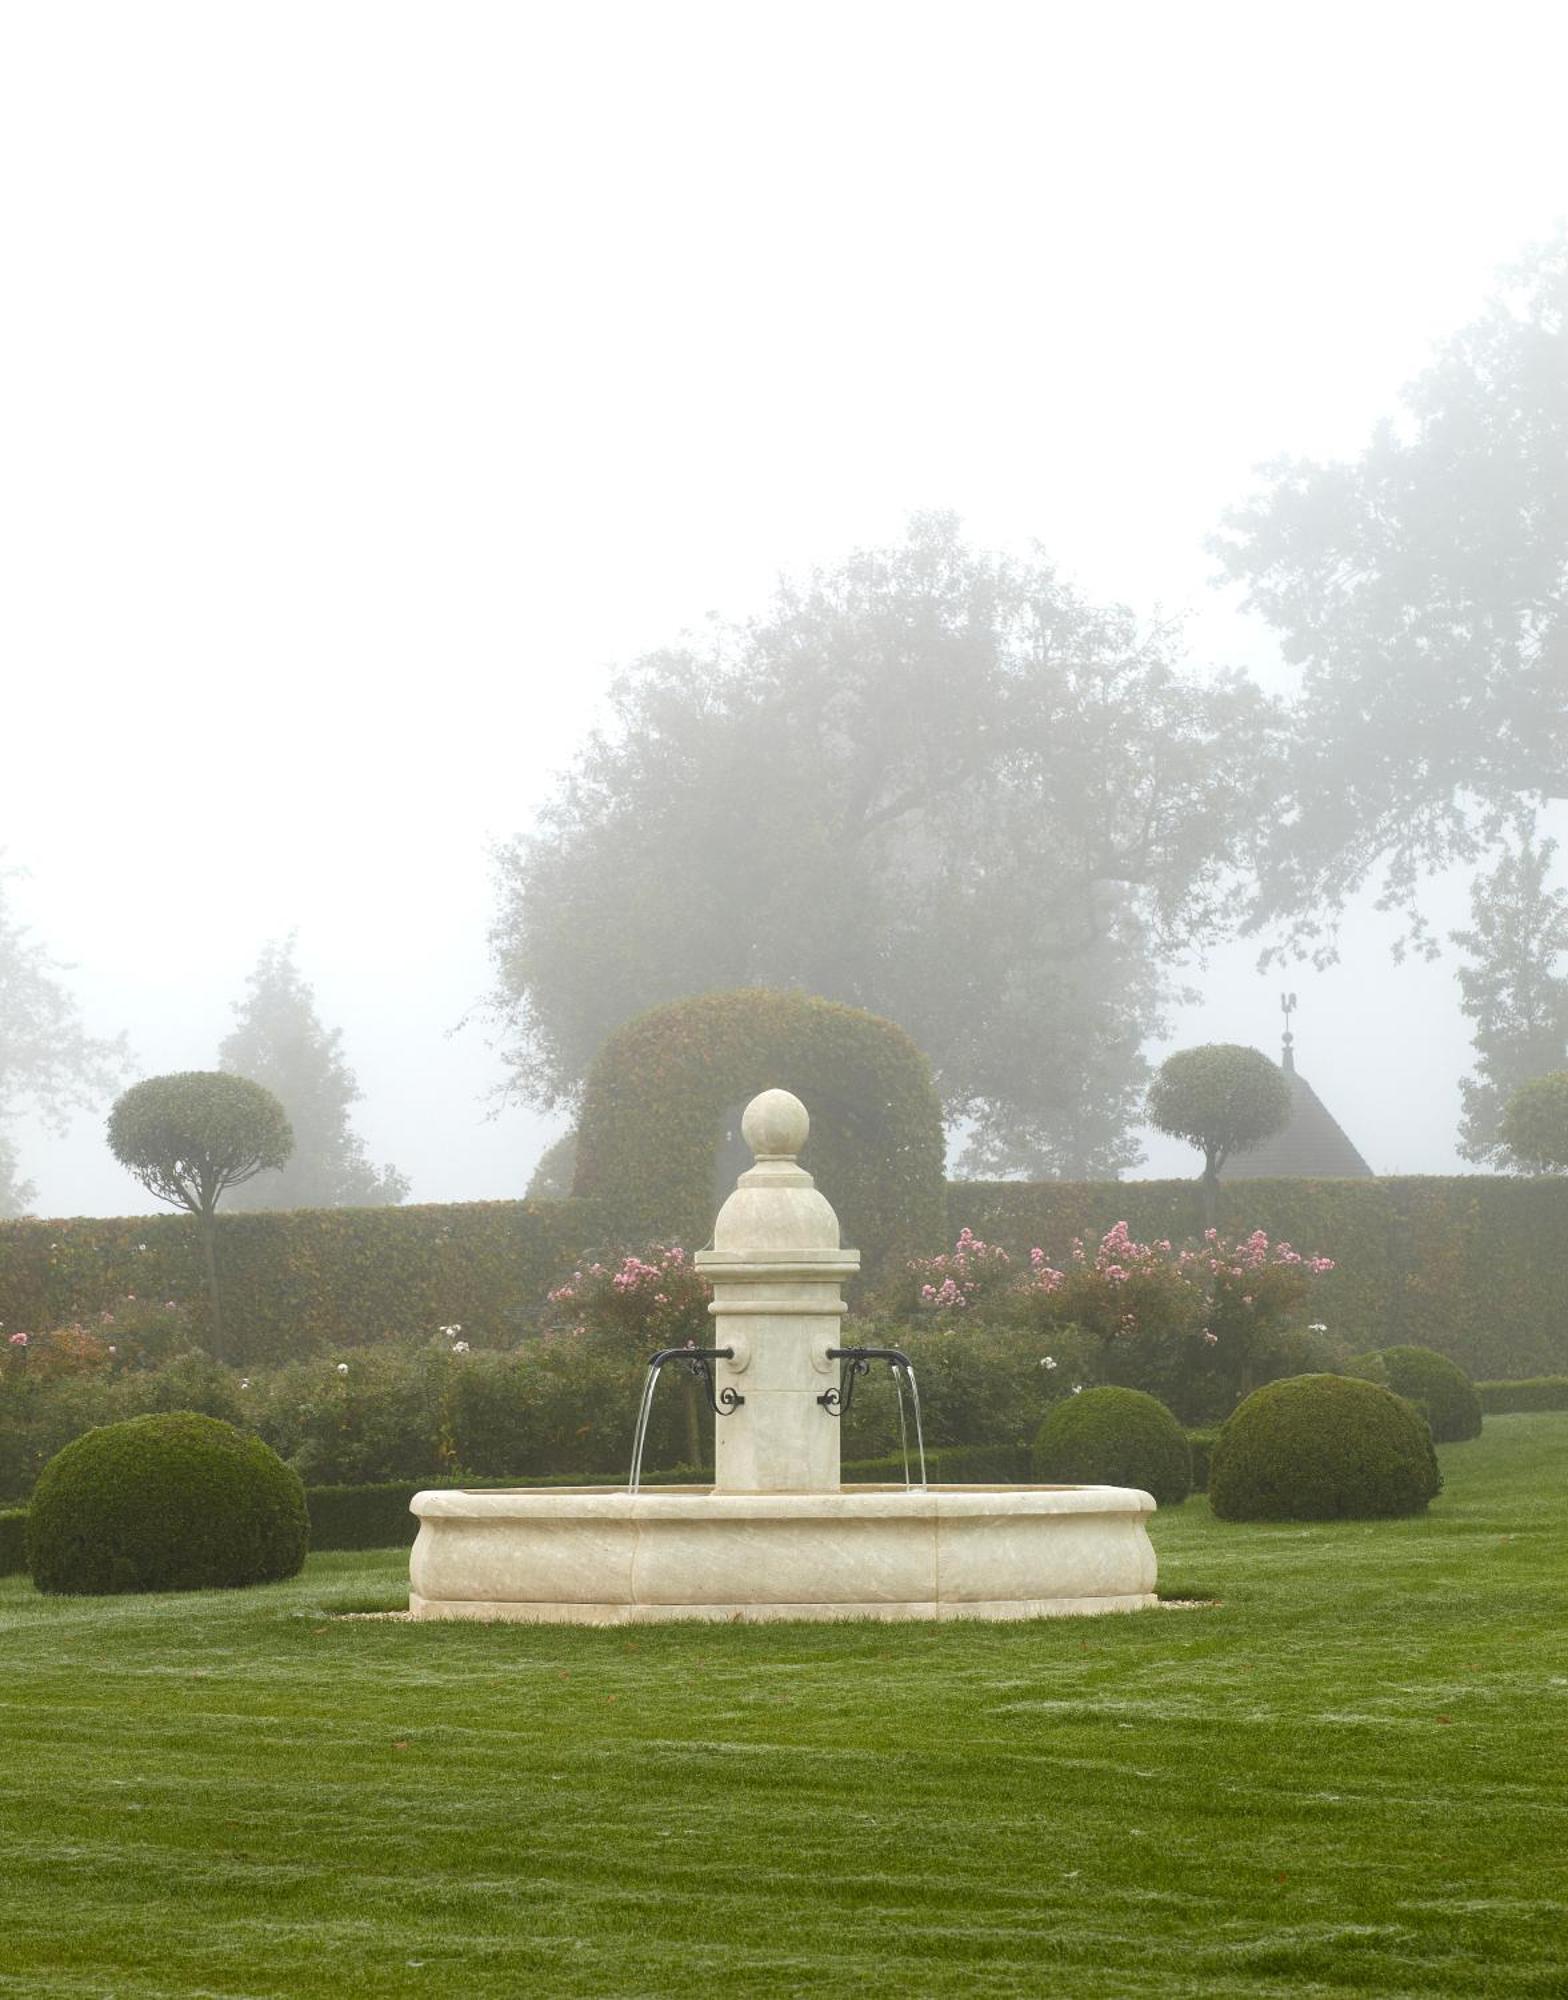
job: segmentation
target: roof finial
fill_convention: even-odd
[[[1297,994],[1293,993],[1281,994],[1281,1010],[1285,1020],[1281,1066],[1285,1073],[1291,1076],[1295,1075],[1293,1053],[1294,1038],[1291,1031],[1290,1018],[1297,1006]]]

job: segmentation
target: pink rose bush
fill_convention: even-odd
[[[1040,1248],[1030,1250],[1027,1269],[1014,1270],[1004,1250],[979,1242],[967,1228],[949,1255],[910,1264],[919,1312],[946,1315],[972,1311],[982,1301],[995,1316],[1035,1326],[1042,1335],[1073,1327],[1095,1341],[1104,1380],[1149,1390],[1190,1409],[1247,1394],[1269,1341],[1296,1322],[1317,1277],[1333,1269],[1332,1259],[1301,1253],[1286,1241],[1272,1242],[1263,1230],[1233,1241],[1210,1229],[1197,1244],[1179,1247],[1167,1239],[1141,1243],[1120,1220],[1094,1244],[1076,1238],[1064,1267],[1057,1268]]]
[[[961,1231],[952,1251],[927,1259],[914,1260],[909,1266],[917,1306],[923,1311],[942,1312],[967,1311],[1004,1293],[1013,1277],[1010,1255],[1000,1247],[984,1243],[967,1228]]]
[[[697,1272],[691,1253],[679,1246],[652,1246],[644,1254],[628,1253],[615,1262],[594,1262],[575,1271],[565,1282],[547,1295],[559,1332],[577,1336],[603,1336],[647,1350],[687,1344],[711,1346],[710,1288]]]

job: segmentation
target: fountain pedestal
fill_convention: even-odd
[[[1139,1609],[1155,1603],[1155,1557],[1144,1525],[1155,1504],[1145,1492],[1106,1486],[840,1487],[840,1421],[820,1400],[837,1381],[843,1282],[858,1270],[858,1254],[841,1248],[836,1215],[797,1160],[809,1127],[804,1105],[784,1091],[767,1091],[748,1106],[742,1129],[757,1158],[718,1214],[713,1247],[696,1257],[713,1290],[714,1345],[734,1352],[714,1363],[718,1393],[732,1387],[740,1401],[717,1422],[713,1487],[421,1492],[411,1504],[421,1524],[410,1563],[413,1616],[586,1623],[631,1623],[685,1619],[1009,1618]]]

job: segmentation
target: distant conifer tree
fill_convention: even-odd
[[[1568,927],[1568,895],[1548,883],[1556,844],[1526,836],[1472,887],[1472,928],[1453,934],[1471,961],[1458,970],[1462,1009],[1475,1023],[1476,1075],[1461,1081],[1462,1112],[1459,1149],[1471,1161],[1505,1167],[1516,1163],[1498,1128],[1514,1092],[1533,1080],[1568,1068],[1568,969]]]
[[[234,1006],[238,1024],[220,1046],[219,1068],[266,1086],[284,1105],[295,1139],[294,1152],[281,1169],[260,1173],[230,1194],[229,1208],[278,1209],[395,1204],[406,1198],[409,1180],[393,1167],[376,1167],[366,1160],[363,1141],[349,1126],[349,1109],[362,1095],[341,1051],[342,1030],[325,1028],[317,1015],[314,994],[294,964],[294,936],[283,942],[266,945],[250,978],[248,996]]]

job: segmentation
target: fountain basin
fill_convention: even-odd
[[[857,1486],[831,1492],[733,1492],[702,1488],[579,1488],[422,1492],[410,1504],[421,1525],[412,1555],[410,1609],[415,1618],[623,1624],[684,1620],[1011,1619],[1135,1610],[1155,1605],[1155,1558],[1145,1524],[1156,1503],[1143,1491],[1109,1486],[947,1486],[921,1488]]]

